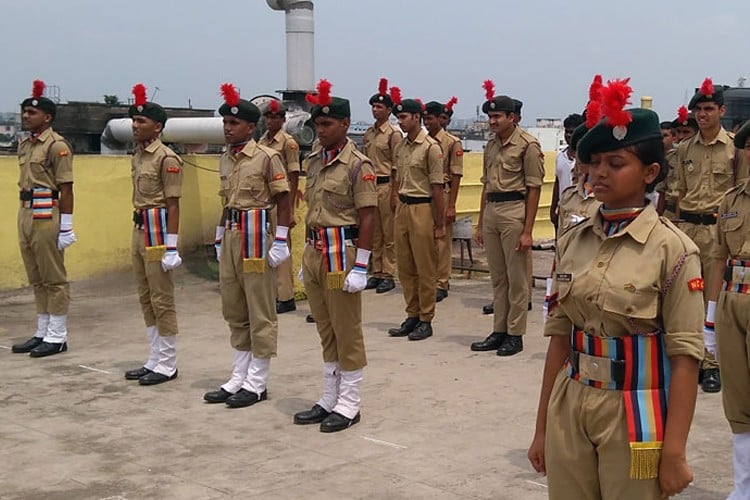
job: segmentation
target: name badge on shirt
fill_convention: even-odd
[[[571,282],[572,278],[572,274],[568,273],[556,273],[556,278],[558,282]]]
[[[732,211],[734,212],[729,212],[722,214],[721,215],[721,219],[727,219],[734,218],[738,217],[739,213],[736,211]]]

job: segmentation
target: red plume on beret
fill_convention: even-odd
[[[332,100],[330,93],[332,86],[330,82],[325,79],[321,79],[317,85],[316,90],[316,95],[309,93],[305,96],[306,101],[312,105],[316,105],[325,106],[331,104]]]
[[[415,100],[420,106],[423,112],[424,111],[426,110],[426,106],[425,105],[420,98],[415,98]]]
[[[139,84],[134,85],[132,89],[132,93],[134,97],[134,106],[140,106],[145,104],[147,100],[146,93],[146,87],[141,83],[137,83]]]
[[[379,95],[384,96],[387,94],[388,90],[388,80],[385,78],[380,78],[379,83],[378,91]]]
[[[708,97],[712,96],[714,92],[714,88],[713,83],[711,78],[705,78],[700,88],[700,93],[704,96]]]
[[[269,111],[272,113],[278,113],[280,109],[279,102],[274,99],[269,102]]]
[[[687,122],[689,119],[689,112],[687,108],[683,105],[678,108],[678,123],[682,124]]]
[[[452,110],[454,105],[455,105],[458,101],[457,97],[453,96],[452,96],[448,102],[446,103],[445,108],[448,110]]]
[[[41,98],[47,85],[41,80],[34,80],[32,88],[32,97],[36,99]]]
[[[586,128],[590,129],[598,123],[601,117],[601,102],[602,76],[598,73],[593,79],[589,89],[589,101],[586,107]]]
[[[220,90],[223,98],[225,102],[228,106],[238,106],[240,99],[240,95],[233,84],[229,83],[225,83],[221,85]]]
[[[401,91],[399,87],[394,86],[390,88],[390,96],[393,103],[395,105],[401,104],[402,100],[402,98]]]
[[[607,117],[609,127],[627,126],[632,120],[632,115],[628,112],[624,110],[625,106],[631,103],[629,99],[632,93],[632,88],[628,85],[630,78],[612,80],[608,81],[606,86],[602,87],[601,92],[602,99],[601,103],[602,109],[602,114]]]
[[[488,79],[483,82],[483,87],[485,91],[485,96],[487,101],[489,101],[493,100],[495,93],[495,86],[493,81]]]

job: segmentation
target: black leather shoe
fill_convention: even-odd
[[[301,425],[315,424],[320,423],[328,417],[331,414],[319,405],[315,404],[310,410],[299,412],[294,415],[294,424]]]
[[[493,332],[482,341],[474,342],[471,345],[471,350],[480,352],[485,351],[497,350],[503,343],[507,335],[507,332]]]
[[[482,307],[482,313],[486,315],[493,314],[494,314],[494,303],[490,303],[492,304],[488,304]]]
[[[521,336],[506,335],[506,336],[502,344],[497,350],[497,356],[511,356],[517,354],[523,350],[523,341]]]
[[[388,334],[392,337],[403,337],[408,335],[414,331],[414,330],[420,322],[419,317],[408,317],[401,325],[399,328],[392,328],[388,330]]]
[[[395,288],[395,281],[391,278],[383,278],[379,284],[376,289],[376,293],[379,294],[385,293]]]
[[[296,304],[294,299],[290,299],[285,301],[276,301],[276,310],[277,314],[281,314],[297,310],[296,309]]]
[[[235,394],[229,397],[226,401],[227,408],[239,408],[251,406],[260,401],[263,401],[267,399],[267,391],[265,390],[259,395],[254,392],[244,389],[241,389]]]
[[[533,306],[532,302],[530,301],[529,300],[527,310],[530,311],[532,310]]]
[[[373,277],[369,277],[367,281],[365,288],[365,290],[376,289],[380,284],[382,280],[381,278]]]
[[[176,372],[170,377],[156,372],[152,372],[143,376],[137,380],[139,384],[145,386],[155,385],[167,382],[176,379],[178,375],[178,371],[174,371]]]
[[[414,330],[408,335],[408,339],[411,341],[423,340],[427,338],[432,336],[433,332],[430,322],[420,322]]]
[[[152,370],[148,369],[144,366],[137,369],[131,370],[125,372],[125,379],[130,380],[137,380],[146,375],[152,373]]]
[[[215,391],[206,392],[203,397],[204,401],[208,403],[222,403],[226,402],[228,398],[233,394],[221,388],[219,390]]]
[[[35,336],[20,344],[14,344],[11,349],[13,353],[27,353],[29,352],[38,346],[43,342],[43,338]]]
[[[709,393],[716,393],[721,391],[721,384],[720,373],[718,369],[705,369],[703,379],[701,383],[701,387],[704,392]]]
[[[446,290],[438,289],[436,292],[436,302],[440,302],[448,296],[448,291]]]
[[[49,343],[43,341],[36,347],[30,351],[30,357],[36,358],[50,356],[67,351],[67,342],[59,343]]]
[[[360,421],[360,414],[359,412],[352,420],[336,412],[332,412],[320,423],[320,432],[329,433],[340,431],[348,428]]]
[[[315,323],[315,320],[312,314],[308,314],[305,319],[307,323]]]

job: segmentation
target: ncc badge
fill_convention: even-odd
[[[704,289],[704,282],[703,278],[696,278],[689,280],[687,284],[689,291],[693,292],[697,291],[701,291],[701,293]]]

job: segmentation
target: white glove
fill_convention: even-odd
[[[221,247],[225,230],[225,226],[216,226],[215,238],[215,242],[216,260],[219,261],[221,260]]]
[[[285,226],[277,226],[276,231],[275,238],[271,247],[268,252],[267,257],[268,262],[271,267],[277,267],[291,256],[289,250],[287,243],[287,239],[289,228]]]
[[[300,267],[297,274],[298,279],[300,282],[304,282],[304,278],[303,265],[300,265]]]
[[[715,328],[714,319],[715,315],[716,301],[709,301],[708,304],[706,318],[703,331],[704,339],[705,349],[716,357],[717,355],[717,348]]]
[[[77,241],[72,225],[72,214],[68,214],[60,213],[60,227],[58,235],[58,242],[57,244],[58,250],[63,250]]]
[[[166,272],[175,268],[182,264],[182,260],[177,250],[177,243],[178,235],[174,234],[167,234],[167,248],[161,260],[162,269]]]
[[[342,290],[351,293],[355,293],[360,292],[365,289],[367,282],[367,267],[371,251],[357,248],[355,264],[351,271],[347,275],[343,285]]]

